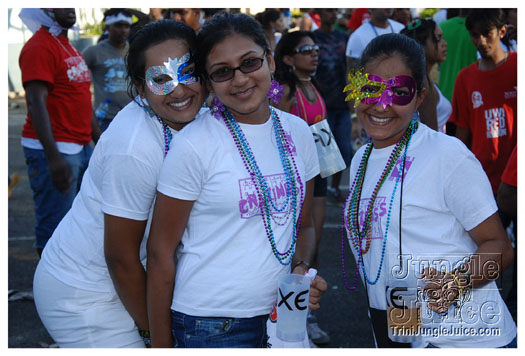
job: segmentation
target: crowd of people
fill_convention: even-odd
[[[512,291],[504,301],[495,281],[515,258],[517,241],[517,52],[516,9],[442,9],[432,18],[421,18],[411,9],[310,9],[300,18],[292,19],[290,9],[268,9],[253,16],[234,9],[150,9],[149,15],[133,9],[114,8],[104,11],[105,31],[97,44],[79,52],[68,39],[68,31],[77,30],[75,9],[23,9],[19,16],[34,34],[24,46],[19,59],[28,111],[21,137],[36,211],[35,246],[41,258],[34,276],[34,296],[38,315],[59,347],[269,347],[267,321],[277,294],[275,286],[279,276],[288,273],[302,274],[323,264],[318,255],[328,199],[343,209],[341,245],[332,247],[334,252],[348,245],[357,261],[352,287],[349,283],[342,254],[343,284],[350,290],[365,288],[376,347],[516,347],[517,299],[517,271],[514,264]],[[426,284],[420,294],[433,328],[452,323],[457,327],[498,328],[498,336],[425,335],[410,343],[393,340],[387,331],[388,291],[397,270],[403,270]],[[349,182],[342,182],[343,171],[321,178],[317,145],[309,127],[325,120],[349,171]],[[318,324],[314,313],[327,286],[321,270],[310,285],[307,335],[313,344],[328,344],[331,338]],[[466,320],[461,308],[480,309],[488,302],[497,318]],[[346,197],[341,189],[348,184]]]

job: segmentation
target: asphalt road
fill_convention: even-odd
[[[38,255],[32,246],[34,239],[34,226],[35,222],[32,195],[28,180],[26,166],[20,141],[20,135],[26,112],[25,104],[22,98],[9,100],[8,121],[8,174],[17,173],[20,177],[20,182],[13,190],[8,202],[8,289],[15,292],[10,297],[14,299],[23,298],[8,302],[8,348],[36,348],[53,346],[53,341],[43,326],[38,316],[32,299],[26,297],[32,293],[32,279],[38,260]],[[327,215],[319,252],[319,274],[325,278],[329,285],[328,290],[323,297],[320,310],[315,313],[321,327],[331,336],[331,341],[322,347],[333,348],[360,348],[374,347],[370,323],[368,318],[364,290],[361,284],[355,292],[346,290],[342,281],[340,250],[340,235],[341,207],[330,200],[327,207]],[[346,248],[347,273],[351,279],[356,265]],[[343,183],[348,180],[346,173],[343,177]]]

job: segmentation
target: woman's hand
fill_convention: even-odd
[[[423,271],[423,282],[429,283],[422,290],[429,299],[428,306],[432,311],[439,313],[446,313],[450,307],[461,295],[460,288],[454,276],[450,273],[439,272],[433,268],[425,268]]]
[[[310,310],[316,310],[320,308],[320,304],[319,303],[321,298],[323,294],[327,289],[327,283],[323,277],[316,275],[310,286],[309,301],[309,306]]]

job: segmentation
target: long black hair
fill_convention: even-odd
[[[371,41],[366,47],[361,57],[360,64],[363,68],[371,61],[380,57],[389,58],[396,54],[398,54],[406,66],[411,69],[413,78],[416,82],[417,90],[420,94],[424,84],[424,80],[427,75],[426,68],[426,62],[423,48],[416,40],[404,35],[396,33],[391,33],[378,36]]]
[[[296,91],[297,83],[300,81],[294,72],[292,67],[286,64],[283,59],[286,55],[290,56],[295,54],[295,49],[302,39],[309,36],[315,43],[315,39],[311,31],[294,31],[284,34],[275,49],[274,58],[276,64],[275,79],[282,84],[287,84],[290,88],[289,98],[291,99],[294,95]],[[314,78],[312,77],[313,84],[317,88],[319,88]]]
[[[145,52],[150,48],[165,41],[174,39],[185,41],[189,48],[190,52],[194,55],[197,47],[196,42],[196,34],[192,28],[182,22],[171,20],[160,20],[148,24],[143,27],[131,38],[128,52],[126,56],[127,74],[127,91],[129,96],[133,99],[138,95],[137,88],[144,88],[145,82],[145,67],[146,59]]]

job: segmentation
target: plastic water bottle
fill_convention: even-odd
[[[101,103],[98,107],[95,112],[95,115],[98,120],[100,120],[104,119],[107,115],[109,111],[110,98],[106,98],[104,102]]]

